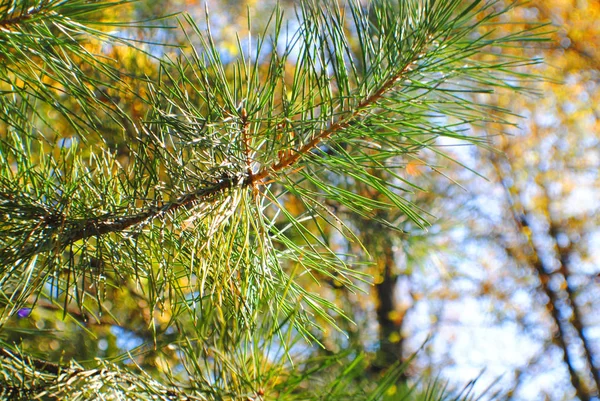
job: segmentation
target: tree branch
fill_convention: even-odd
[[[265,179],[274,173],[294,166],[299,160],[332,136],[351,126],[361,115],[368,108],[374,105],[399,82],[410,69],[411,65],[416,61],[420,54],[419,52],[397,73],[384,82],[378,90],[359,103],[353,111],[317,134],[309,141],[297,150],[290,153],[282,159],[271,165],[263,168],[257,173],[246,172],[233,176],[229,173],[225,173],[217,182],[207,184],[204,188],[183,195],[173,202],[166,202],[161,206],[153,206],[135,215],[119,217],[108,216],[76,221],[65,221],[59,228],[59,236],[49,238],[42,243],[32,234],[33,243],[21,249],[17,252],[9,247],[0,250],[0,259],[11,262],[51,250],[62,249],[66,246],[80,240],[123,231],[137,225],[144,224],[171,212],[188,207],[197,202],[203,201],[233,187],[243,188],[265,184]]]
[[[252,181],[256,183],[266,178],[273,173],[284,169],[293,165],[302,157],[307,154],[333,135],[347,128],[369,107],[373,105],[383,97],[386,93],[390,91],[397,82],[401,80],[405,73],[410,70],[410,67],[417,57],[405,65],[398,73],[388,80],[374,93],[362,101],[350,115],[334,123],[328,128],[315,135],[310,141],[297,150],[293,151],[276,163],[268,167],[264,168],[252,177]]]

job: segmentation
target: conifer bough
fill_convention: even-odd
[[[341,391],[339,383],[355,378],[342,397],[374,400],[392,386],[401,371],[395,366],[378,382],[361,382],[349,367],[318,389],[304,385],[314,379],[303,370],[311,361],[292,356],[292,345],[299,341],[319,341],[319,333],[345,313],[334,303],[308,289],[306,277],[335,280],[351,289],[359,288],[366,275],[350,256],[331,250],[323,228],[334,229],[349,243],[357,238],[335,212],[339,206],[397,229],[401,223],[425,227],[428,221],[408,198],[417,187],[398,173],[409,157],[425,150],[446,158],[436,142],[441,136],[485,145],[485,140],[468,136],[468,126],[492,120],[502,122],[501,110],[475,103],[474,96],[495,90],[522,91],[520,67],[536,61],[519,56],[515,48],[544,39],[536,28],[511,36],[495,36],[493,28],[507,10],[497,1],[425,0],[359,2],[301,1],[292,24],[277,6],[262,34],[249,33],[226,51],[215,42],[208,16],[203,27],[186,14],[177,19],[187,46],[169,48],[122,38],[144,25],[103,21],[103,10],[126,5],[129,1],[52,1],[0,0],[0,70],[2,126],[0,132],[0,332],[10,333],[23,307],[43,315],[42,299],[77,320],[91,333],[86,316],[93,307],[134,320],[135,314],[123,304],[107,311],[104,303],[117,287],[142,303],[148,312],[147,332],[134,325],[126,327],[143,339],[147,333],[155,349],[166,343],[178,349],[170,361],[178,372],[167,369],[153,375],[134,368],[111,386],[123,365],[106,363],[89,371],[73,362],[69,366],[28,356],[27,351],[7,342],[0,351],[0,382],[17,394],[85,399],[107,396],[140,399],[235,399],[262,396],[267,390],[285,400],[297,391]],[[103,51],[120,48],[137,53],[149,71],[122,69]],[[385,221],[378,210],[399,210],[399,221]],[[333,356],[316,371],[331,369]],[[361,357],[349,366],[361,370]],[[167,377],[169,390],[156,379]]]

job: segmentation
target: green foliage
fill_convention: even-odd
[[[135,42],[104,31],[116,24],[101,23],[104,9],[129,2],[47,1],[4,1],[0,4],[0,48],[3,128],[0,143],[0,322],[6,341],[20,331],[18,316],[25,309],[60,310],[63,319],[74,319],[91,338],[99,336],[89,321],[141,331],[142,345],[132,352],[113,356],[110,361],[49,363],[27,356],[27,351],[6,343],[2,360],[3,379],[11,394],[66,399],[261,399],[263,394],[282,399],[404,399],[386,396],[402,371],[395,368],[371,381],[358,375],[362,357],[339,356],[314,361],[300,353],[323,330],[331,330],[343,309],[309,288],[328,278],[354,291],[367,279],[358,260],[333,249],[323,231],[336,229],[346,241],[357,241],[353,231],[335,213],[341,207],[397,230],[399,221],[385,219],[380,211],[391,211],[423,228],[428,224],[423,212],[404,198],[415,187],[397,172],[409,156],[425,149],[438,153],[438,137],[484,144],[482,139],[468,136],[467,126],[489,121],[488,109],[466,97],[499,89],[520,90],[520,67],[534,61],[504,55],[502,49],[541,39],[537,30],[497,37],[490,28],[504,11],[497,2],[430,1],[372,2],[366,7],[354,0],[341,7],[333,2],[301,2],[293,30],[278,7],[263,32],[239,39],[234,54],[224,52],[214,40],[208,20],[205,30],[186,14],[178,20],[188,42],[184,48],[164,49],[159,60],[141,49],[136,57],[145,58],[149,71],[120,70],[106,52],[116,46],[134,46]],[[145,317],[136,328],[132,323],[136,301]],[[118,99],[130,97],[142,111],[129,110]],[[344,359],[352,361],[345,370],[338,367]],[[425,399],[441,399],[437,392]]]

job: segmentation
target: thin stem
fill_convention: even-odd
[[[242,129],[241,129],[245,160],[247,170],[248,178],[252,180],[253,173],[251,168],[250,147],[250,142],[248,130],[249,128],[248,115],[246,109],[242,108],[240,117],[241,118]]]

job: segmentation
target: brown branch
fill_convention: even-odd
[[[68,243],[95,236],[100,236],[108,233],[122,231],[130,227],[144,222],[153,220],[168,213],[187,207],[196,202],[214,196],[227,188],[231,188],[235,183],[233,178],[229,177],[223,177],[219,182],[211,184],[201,190],[183,195],[175,201],[167,203],[161,207],[151,207],[146,211],[136,215],[116,218],[112,220],[106,221],[91,220],[85,221],[83,227],[76,223],[71,223],[71,228],[74,232],[65,236]]]
[[[244,149],[244,154],[247,172],[249,181],[252,181],[252,177],[253,175],[251,167],[250,148],[250,142],[248,130],[249,128],[248,115],[246,109],[242,108],[240,115],[242,128],[241,127],[242,138]]]
[[[252,177],[252,182],[257,183],[271,175],[273,173],[282,170],[295,164],[299,159],[307,154],[333,135],[347,128],[363,113],[365,109],[373,105],[383,97],[387,92],[391,90],[396,83],[401,80],[405,73],[410,70],[410,67],[415,60],[411,60],[396,74],[385,82],[380,89],[363,100],[350,115],[334,123],[328,128],[315,135],[310,141],[295,151],[293,151],[273,165],[264,168]]]
[[[145,222],[149,222],[166,214],[190,206],[196,202],[210,198],[226,189],[238,184],[244,180],[224,174],[218,182],[210,184],[200,190],[183,195],[173,202],[165,203],[162,207],[156,206],[149,207],[147,210],[131,216],[117,217],[110,216],[106,217],[98,217],[84,220],[66,221],[58,227],[59,234],[43,241],[32,232],[29,236],[32,242],[26,247],[27,240],[17,253],[9,247],[0,249],[0,260],[7,264],[47,251],[62,249],[67,245],[83,239],[100,236],[111,233],[123,231],[131,227]],[[42,216],[41,219],[52,221],[66,216]],[[41,235],[48,228],[44,226],[39,229]]]

